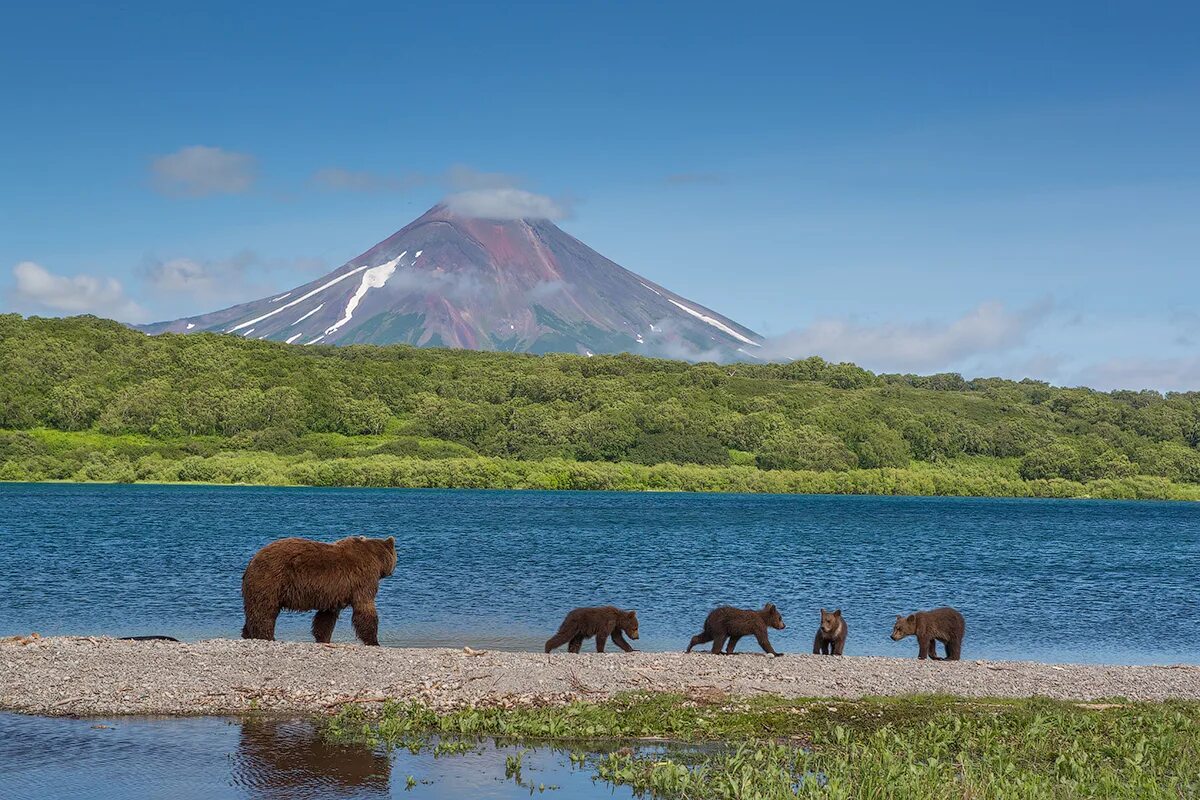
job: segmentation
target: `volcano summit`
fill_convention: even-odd
[[[545,219],[496,220],[462,216],[440,204],[387,239],[331,273],[290,291],[207,314],[140,326],[146,333],[192,333],[205,331],[298,344],[392,344],[540,353],[571,352],[585,355],[626,352],[665,357],[723,361],[753,358],[762,341],[756,332],[617,265]]]

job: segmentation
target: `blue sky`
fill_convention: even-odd
[[[797,4],[358,4],[353,14],[330,6],[203,3],[188,8],[170,4],[21,4],[5,11],[9,36],[0,54],[0,177],[0,309],[25,313],[99,313],[139,321],[205,311],[293,286],[346,262],[459,187],[518,186],[565,213],[561,226],[610,258],[770,336],[777,354],[854,360],[872,369],[1036,377],[1070,385],[1200,390],[1200,7],[1188,3],[858,4],[847,10]]]

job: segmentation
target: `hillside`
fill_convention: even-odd
[[[215,334],[150,336],[96,318],[45,319],[3,315],[0,329],[0,478],[10,480],[148,480],[343,485],[654,489],[748,491],[1200,498],[1200,393],[1175,395],[1054,388],[1036,381],[876,375],[849,364],[832,365],[816,358],[784,364],[695,364],[630,356],[527,355],[389,346],[303,347]]]

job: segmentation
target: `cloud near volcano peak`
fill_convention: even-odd
[[[562,220],[569,216],[569,210],[565,204],[546,196],[511,187],[504,188],[476,189],[451,194],[444,201],[448,208],[455,213],[469,217],[504,220],[523,219],[546,219],[554,221]]]

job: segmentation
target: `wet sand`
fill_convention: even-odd
[[[713,699],[771,694],[788,697],[835,698],[939,694],[967,697],[1021,698],[1035,696],[1086,701],[1117,699],[1153,701],[1176,699],[1200,700],[1200,666],[1069,665],[1006,661],[923,662],[912,659],[795,655],[773,658],[754,652],[732,656],[672,653],[539,654],[453,649],[373,648],[352,644],[212,640],[190,643],[125,641],[105,638],[50,637],[0,640],[0,709],[48,715],[216,715],[256,711],[292,714],[333,713],[346,703],[380,703],[389,699],[421,701],[435,708],[561,704],[579,699],[600,700],[628,691],[672,692]]]

